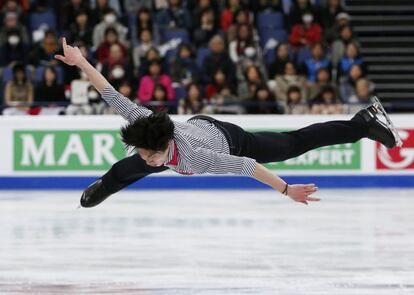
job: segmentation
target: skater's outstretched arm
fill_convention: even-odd
[[[139,118],[151,115],[152,111],[144,107],[138,105],[122,95],[114,89],[103,75],[92,66],[82,54],[79,48],[67,45],[65,37],[62,41],[64,55],[56,55],[55,58],[71,66],[78,66],[87,76],[92,84],[101,94],[104,100],[116,110],[120,113],[120,115],[130,122],[132,122]]]
[[[301,184],[289,185],[283,180],[278,176],[274,174],[264,166],[256,162],[256,167],[254,175],[255,179],[270,186],[279,192],[287,194],[289,197],[298,202],[301,202],[305,204],[309,201],[318,201],[321,199],[317,198],[310,197],[310,195],[316,192],[318,188],[313,184]]]

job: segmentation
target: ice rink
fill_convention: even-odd
[[[323,201],[307,206],[294,202],[270,190],[252,191],[129,191],[120,193],[93,209],[76,209],[80,195],[79,191],[0,192],[0,294],[249,294],[290,294],[381,295],[414,294],[414,190],[323,190],[317,194]]]

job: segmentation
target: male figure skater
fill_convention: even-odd
[[[117,92],[101,74],[81,55],[80,48],[69,46],[63,38],[63,55],[56,55],[57,59],[69,65],[75,65],[85,72],[93,85],[101,94],[104,100],[122,115],[129,123],[121,129],[121,137],[126,146],[134,148],[137,153],[114,164],[109,171],[85,190],[80,201],[82,207],[94,207],[111,195],[132,183],[152,173],[158,173],[169,168],[181,174],[202,174],[206,173],[221,174],[229,173],[253,177],[257,180],[268,185],[298,202],[318,201],[321,199],[310,196],[319,189],[313,184],[288,184],[259,163],[281,161],[298,156],[310,150],[323,146],[345,143],[352,143],[366,137],[380,142],[389,148],[396,146],[398,138],[393,134],[393,130],[377,118],[378,108],[371,106],[358,112],[350,121],[333,121],[315,124],[295,131],[278,133],[274,132],[259,132],[251,133],[232,123],[219,121],[207,116],[199,115],[191,118],[185,123],[172,121],[166,112],[154,113],[145,107],[139,106]]]

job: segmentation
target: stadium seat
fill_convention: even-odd
[[[311,51],[308,47],[304,46],[306,47],[301,47],[298,52],[297,55],[296,61],[297,65],[300,65],[308,59],[312,57],[311,52]]]
[[[4,68],[2,78],[2,84],[6,84],[9,81],[13,79],[13,69],[10,65],[9,67]],[[30,69],[26,66],[25,70],[26,76],[29,80],[32,80],[32,73]]]
[[[273,38],[274,39],[278,41],[279,43],[288,41],[288,35],[285,29],[262,29],[260,30],[259,31],[260,41],[260,45],[264,48],[268,40]]]
[[[198,49],[196,59],[196,63],[200,70],[201,69],[202,69],[203,64],[206,57],[210,52],[210,49],[205,47],[202,47]]]
[[[166,29],[162,31],[162,36],[163,42],[167,42],[173,39],[180,39],[184,42],[189,42],[189,33],[187,30],[175,29]]]
[[[280,12],[271,12],[273,13],[265,12],[261,12],[257,14],[257,26],[258,30],[265,29],[263,28],[279,29],[283,29],[285,28],[285,24],[284,15]]]
[[[48,29],[56,29],[57,25],[56,24],[56,18],[54,13],[49,11],[48,12],[40,13],[32,13],[30,16],[30,27],[31,31],[33,31],[39,29],[40,27],[47,26]]]
[[[135,13],[129,13],[128,16],[128,31],[129,29],[132,45],[133,47],[137,46],[138,41],[137,38],[137,30],[136,26],[137,16]]]
[[[180,99],[185,98],[187,94],[186,89],[183,87],[174,87],[174,100],[176,100],[176,101]]]
[[[36,68],[35,73],[35,82],[37,83],[42,81],[43,79],[44,72],[46,67],[42,66],[40,66]],[[60,67],[55,67],[57,78],[58,83],[63,84],[63,69]]]

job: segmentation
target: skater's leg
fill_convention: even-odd
[[[321,123],[317,123],[298,130],[278,133],[274,132],[261,132],[253,133],[255,143],[253,152],[259,162],[265,162],[282,161],[287,159],[296,157],[310,150],[325,146],[348,143],[353,143],[367,136],[367,125],[353,120],[348,121],[332,121]]]
[[[160,172],[169,169],[165,166],[157,167],[148,166],[145,161],[138,155],[134,155],[123,159],[113,165],[109,171],[99,179],[90,185],[82,194],[80,202],[82,207],[92,207],[97,205],[114,193],[150,174]]]
[[[156,173],[164,171],[168,169],[168,168],[164,166],[156,167],[149,166],[139,155],[136,154],[129,157],[123,159],[114,164],[108,172],[102,176],[103,182],[108,191],[112,194],[131,184],[148,175],[152,173]]]
[[[258,132],[252,133],[244,130],[238,126],[227,122],[219,122],[229,133],[232,139],[232,143],[235,147],[233,150],[233,154],[241,156],[251,157],[262,163],[281,161],[298,156],[312,149],[324,146],[345,143],[353,143],[368,135],[368,125],[358,116],[354,116],[350,121],[332,121],[314,124],[298,130],[286,132]]]

